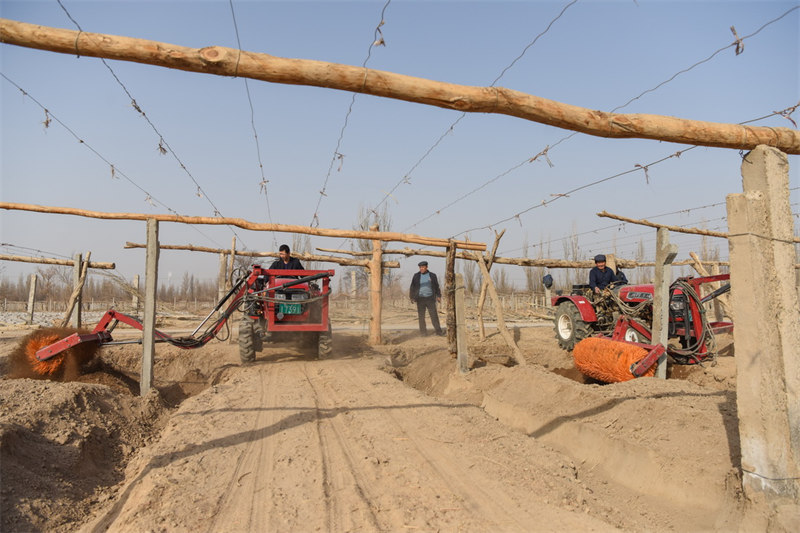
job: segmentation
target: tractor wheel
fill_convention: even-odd
[[[328,330],[324,332],[319,332],[318,337],[318,358],[323,359],[327,358],[331,355],[332,351],[332,333],[330,323],[328,326]]]
[[[624,334],[624,339],[626,342],[643,343],[648,343],[649,341],[646,337],[636,330],[632,328],[628,328]]]
[[[255,353],[262,350],[263,344],[262,339],[263,329],[258,319],[253,319],[247,315],[243,315],[239,327],[239,349],[240,359],[242,363],[246,363],[255,362]]]
[[[555,335],[561,348],[570,352],[577,343],[590,335],[590,327],[588,323],[582,320],[578,309],[572,302],[566,301],[558,305],[555,316],[554,325]]]

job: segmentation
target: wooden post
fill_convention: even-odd
[[[373,249],[372,257],[369,268],[370,280],[370,307],[371,311],[370,324],[370,333],[369,340],[371,345],[378,345],[382,343],[382,334],[381,330],[382,310],[382,241],[373,238],[372,243]],[[374,225],[370,227],[370,231],[378,231],[378,225]]]
[[[500,305],[500,300],[497,294],[488,269],[482,255],[476,254],[478,259],[478,263],[487,286],[487,291],[492,298],[497,316],[497,326],[500,333],[506,341],[508,345],[512,350],[514,358],[519,365],[526,365],[527,363],[522,353],[511,334],[506,327],[502,309]]]
[[[788,161],[786,155],[773,148],[760,146],[745,156],[742,163],[743,193],[728,195],[727,202],[731,275],[731,300],[737,321],[733,332],[736,355],[736,396],[741,454],[742,482],[745,494],[751,500],[764,500],[773,505],[787,504],[795,510],[800,492],[800,359],[797,354],[800,343],[800,308],[791,266],[797,260],[793,244],[793,219],[790,206]],[[749,529],[768,529],[767,522],[763,520]]]
[[[669,289],[671,282],[671,264],[677,254],[677,246],[669,243],[669,230],[660,227],[657,232],[653,309],[652,340],[653,344],[662,344],[665,348],[668,344],[669,304]],[[659,359],[655,377],[666,380],[667,366],[667,360],[665,355]]]
[[[455,265],[456,245],[454,241],[450,240],[448,245],[445,266],[445,278],[444,291],[446,310],[446,322],[448,347],[450,354],[456,354],[458,350],[456,335],[455,285]]]
[[[147,239],[145,281],[145,294],[142,343],[143,347],[142,363],[140,385],[140,395],[145,396],[149,393],[153,380],[153,366],[155,350],[155,328],[157,284],[159,251],[158,234],[158,221],[150,218],[147,222]]]
[[[71,311],[71,318],[70,325],[75,328],[81,328],[81,315],[82,299],[79,289]],[[80,288],[81,280],[81,276],[82,256],[79,252],[73,255],[74,262],[73,271],[73,291]],[[71,309],[67,309],[66,312],[69,313]]]
[[[220,302],[225,295],[226,293],[225,285],[226,287],[227,269],[227,262],[225,253],[220,253],[219,256],[218,288],[218,294],[217,301]],[[220,309],[219,312],[220,316],[224,313],[224,309]]]
[[[27,324],[33,324],[34,311],[35,305],[36,288],[37,284],[37,274],[30,274],[30,283],[28,303],[27,309],[28,317]]]
[[[226,282],[225,289],[226,292],[233,287],[233,279],[235,266],[236,250],[236,237],[233,235],[232,240],[229,264]]]
[[[469,369],[469,352],[467,342],[466,319],[465,292],[465,287],[463,275],[459,273],[455,275],[455,311],[456,327],[457,349],[457,365],[460,373],[466,373]]]
[[[140,277],[137,273],[133,278],[132,287],[133,291],[132,302],[132,307],[134,311],[134,315],[138,316],[140,303]]]
[[[78,315],[77,326],[75,320],[72,321],[73,327],[80,328],[80,306],[82,289],[84,285],[88,270],[91,253],[87,251],[86,260],[82,262],[77,281],[69,298],[64,316],[60,324],[60,327],[65,327],[70,323],[70,319],[73,315],[73,311],[77,311]]]
[[[479,338],[481,341],[485,340],[485,331],[483,319],[483,307],[486,299],[487,285],[486,279],[483,279],[479,295],[477,306],[477,310],[479,329]],[[495,259],[496,254],[500,239],[504,235],[505,229],[498,233],[496,233],[494,243],[491,252],[488,257],[486,265],[487,271],[490,271]]]

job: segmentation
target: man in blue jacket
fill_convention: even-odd
[[[428,334],[425,319],[425,311],[427,310],[431,320],[432,325],[438,335],[444,334],[440,326],[438,314],[436,308],[436,302],[441,301],[441,293],[437,277],[434,273],[428,271],[428,261],[422,261],[418,263],[419,272],[415,273],[412,279],[409,294],[410,299],[417,304],[419,327],[420,332],[423,336]]]

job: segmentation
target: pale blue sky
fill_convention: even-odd
[[[224,216],[269,222],[244,81],[115,61],[110,66],[188,170],[182,170],[174,156],[158,153],[159,138],[99,59],[0,45],[0,70],[132,181],[112,178],[110,167],[54,120],[45,128],[45,111],[5,79],[0,79],[2,154],[1,200],[114,212],[166,213],[164,205],[150,206],[142,189],[171,209],[185,215],[214,216],[213,202]],[[319,198],[353,95],[340,91],[248,81],[273,222],[308,225],[319,200],[319,226],[350,229],[360,206],[372,207],[382,200],[459,117],[459,112],[369,96],[356,96],[339,149],[345,159],[331,171],[324,198]],[[472,240],[492,243],[490,225],[575,188],[663,158],[688,147],[652,141],[603,139],[579,134],[551,149],[547,161],[520,164],[572,132],[504,116],[469,114],[453,128],[386,201],[396,230],[441,237],[469,235]],[[742,38],[798,5],[797,1],[583,1],[572,4],[502,77],[497,85],[584,107],[610,111],[732,43],[731,25]],[[666,224],[703,226],[725,232],[724,195],[741,191],[738,151],[701,147],[652,167],[593,186],[493,227],[507,230],[499,249],[504,256],[521,256],[524,237],[533,245],[545,240],[545,257],[564,257],[561,239],[577,232],[584,257],[616,249],[619,256],[633,258],[641,237],[650,250],[654,231],[595,217],[601,209],[638,219],[713,204],[719,205],[655,219]],[[566,1],[489,2],[392,0],[386,9],[381,30],[387,46],[372,48],[367,67],[460,84],[488,87],[570,2]],[[748,121],[794,105],[799,101],[800,8],[745,41],[744,53],[736,56],[732,47],[619,110],[729,123]],[[307,2],[233,1],[242,49],[282,56],[363,65],[385,2]],[[210,45],[238,47],[229,1],[61,1],[84,31],[131,36],[198,48]],[[145,241],[144,224],[3,211],[0,215],[0,242],[66,256],[89,250],[97,261],[114,261],[126,278],[143,271],[144,251],[122,249],[125,241]],[[57,1],[0,1],[1,17],[54,27],[76,29]],[[161,243],[229,247],[231,229],[161,224]],[[217,257],[169,251],[162,253],[161,281],[191,268],[199,277],[215,277]],[[237,231],[240,243],[253,250],[273,250],[273,242],[291,242],[291,235]],[[681,259],[701,247],[698,237],[674,235]],[[796,156],[790,156],[790,188],[800,187]],[[787,119],[773,116],[754,125],[793,127]],[[6,276],[34,268],[18,263],[2,263]],[[314,239],[314,246],[350,247],[340,239]],[[402,262],[405,278],[416,269],[414,258]],[[35,254],[18,248],[0,247],[0,253]],[[724,256],[728,253],[723,241],[713,241]],[[477,193],[457,199],[497,177]],[[193,177],[207,195],[199,198]]]

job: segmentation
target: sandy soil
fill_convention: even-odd
[[[461,376],[443,337],[420,337],[412,328],[414,316],[389,315],[406,329],[386,329],[384,345],[370,348],[363,333],[334,328],[334,356],[323,361],[289,344],[268,345],[253,365],[239,366],[237,345],[222,340],[190,352],[159,343],[155,367],[156,389],[143,398],[138,395],[139,345],[105,346],[87,374],[70,383],[4,378],[0,384],[0,527],[4,531],[557,531],[734,531],[800,531],[800,515],[795,504],[772,509],[744,500],[740,491],[733,351],[728,338],[715,366],[673,367],[666,382],[647,378],[615,385],[594,384],[574,371],[570,356],[558,349],[550,325],[519,328],[519,342],[529,364],[510,367],[510,351],[493,329],[485,342],[470,334],[472,371]],[[0,326],[0,372],[8,373],[7,357],[28,330]]]

